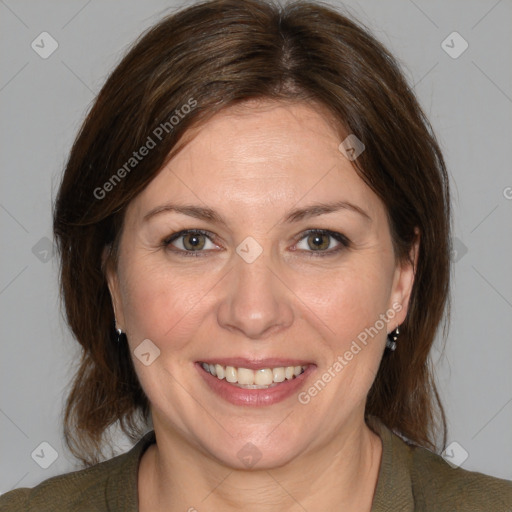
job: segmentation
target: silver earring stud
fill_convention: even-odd
[[[121,342],[121,338],[125,336],[121,328],[119,328],[118,329],[116,320],[114,320],[114,328],[117,334],[117,343],[119,343]]]
[[[396,341],[397,341],[399,334],[399,328],[397,325],[396,329],[390,332],[387,337],[386,346],[390,351],[394,351],[396,349],[397,345]]]

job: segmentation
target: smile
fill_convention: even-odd
[[[238,387],[246,389],[265,389],[286,381],[292,380],[299,376],[307,369],[308,365],[298,366],[287,366],[260,368],[255,370],[242,367],[226,366],[219,364],[209,364],[202,361],[201,365],[204,370],[219,380],[223,380]]]
[[[213,395],[236,406],[251,407],[269,406],[290,399],[298,393],[316,373],[317,365],[304,359],[298,359],[271,357],[257,359],[240,357],[230,357],[196,361],[195,367],[202,381]]]

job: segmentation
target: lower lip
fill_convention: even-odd
[[[315,368],[315,365],[309,365],[303,373],[291,380],[286,380],[272,387],[265,389],[250,389],[240,388],[229,383],[224,379],[221,380],[215,377],[205,370],[200,363],[195,363],[198,371],[211,390],[227,401],[235,405],[242,406],[262,406],[271,405],[285,400],[298,391]]]

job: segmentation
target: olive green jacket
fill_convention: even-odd
[[[459,468],[453,468],[440,456],[422,447],[411,446],[377,420],[372,426],[382,439],[383,449],[378,481],[371,512],[512,512],[512,482]],[[0,512],[138,512],[137,482],[139,461],[146,448],[155,442],[154,431],[148,433],[128,452],[86,469],[51,478],[31,489],[22,487],[0,496]]]

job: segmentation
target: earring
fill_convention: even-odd
[[[117,340],[116,340],[118,344],[121,342],[122,337],[125,337],[125,335],[122,330],[122,329],[117,327],[117,323],[115,319],[114,322],[114,328],[117,334]]]
[[[396,348],[397,344],[396,342],[398,338],[399,332],[399,326],[397,326],[395,330],[390,332],[387,337],[386,346],[390,351],[394,351]]]

